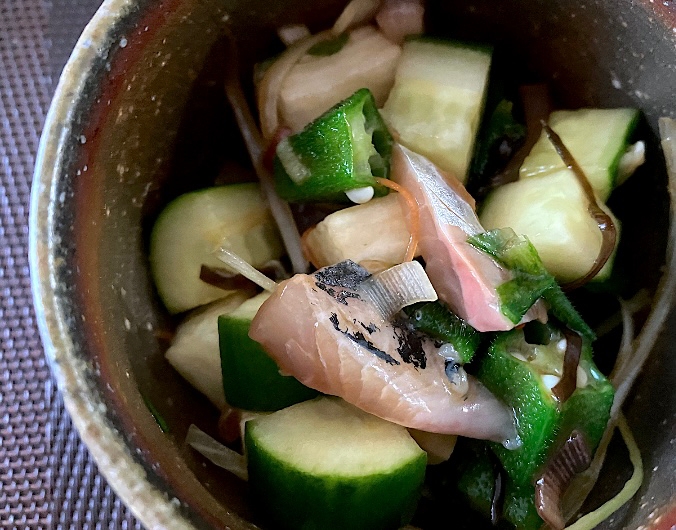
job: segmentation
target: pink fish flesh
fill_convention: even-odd
[[[419,207],[420,217],[419,251],[425,261],[425,270],[440,299],[446,303],[455,313],[480,332],[511,330],[516,325],[502,313],[497,287],[512,279],[510,271],[502,267],[489,256],[468,243],[467,237],[484,232],[474,210],[474,201],[459,181],[451,175],[445,175],[430,161],[402,146],[395,145],[392,160],[392,179],[412,193]],[[547,313],[543,301],[538,301],[522,318],[521,323],[536,319],[546,321]]]
[[[284,373],[291,374],[304,384],[324,393],[338,396],[367,412],[401,425],[429,432],[459,435],[502,442],[515,439],[516,433],[511,410],[494,397],[480,382],[470,376],[467,394],[461,395],[445,373],[446,362],[432,341],[410,328],[402,316],[392,322],[384,320],[372,303],[360,295],[358,286],[369,275],[366,270],[348,260],[310,275],[299,274],[281,284],[259,310],[252,323],[249,335],[263,346]]]

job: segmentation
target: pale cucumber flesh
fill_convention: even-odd
[[[419,39],[406,42],[395,78],[395,84],[383,109],[383,115],[388,123],[397,133],[402,144],[428,158],[442,169],[453,174],[465,183],[477,132],[482,116],[492,54],[488,50],[448,41]]]
[[[635,128],[638,118],[638,110],[629,108],[605,109],[586,109],[555,111],[549,116],[549,124],[556,133],[581,167],[601,201],[606,200],[616,185],[619,160],[626,151],[629,139]],[[520,178],[527,178],[557,171],[563,169],[565,165],[544,132],[524,161],[520,170]]]
[[[222,243],[256,268],[284,254],[275,225],[262,197],[258,184],[248,183],[209,188],[185,194],[172,201],[162,212],[155,223],[151,236],[150,247],[150,265],[158,292],[167,309],[172,313],[178,313],[226,296],[229,292],[209,285],[199,278],[202,264],[217,268],[225,265],[211,253]]]
[[[584,276],[591,268],[601,248],[602,236],[597,224],[588,213],[588,202],[574,176],[569,170],[565,169],[552,173],[524,179],[499,187],[490,193],[481,209],[480,220],[486,230],[510,227],[518,234],[527,236],[536,249],[546,269],[560,281],[568,282]],[[594,279],[601,280],[608,276],[612,268],[613,256]],[[608,209],[601,205],[611,216],[619,230],[619,223]]]
[[[239,292],[235,292],[226,297],[188,314],[184,321],[178,326],[172,343],[165,354],[167,360],[189,383],[207,397],[218,408],[222,410],[226,405],[221,372],[221,360],[219,350],[218,321],[219,316],[232,312],[245,300],[246,294]]]

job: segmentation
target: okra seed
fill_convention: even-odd
[[[583,388],[587,386],[588,379],[586,371],[580,366],[577,367],[576,378],[576,384],[577,388]]]
[[[559,376],[548,374],[546,374],[542,376],[543,385],[544,384],[550,391],[555,386],[557,385],[560,380]]]
[[[374,187],[368,186],[364,187],[352,189],[345,192],[347,197],[353,202],[357,204],[363,204],[369,201],[373,198],[374,194]]]
[[[565,338],[563,339],[561,339],[557,344],[557,350],[560,352],[565,352],[567,346],[567,342]]]
[[[451,343],[445,343],[439,348],[438,353],[447,360],[456,362],[461,358],[458,352],[455,348]]]

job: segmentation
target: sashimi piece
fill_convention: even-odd
[[[403,186],[413,194],[419,206],[420,218],[419,251],[426,263],[426,272],[439,296],[455,313],[479,331],[508,331],[516,325],[502,313],[497,287],[512,279],[510,271],[502,267],[489,256],[468,243],[467,237],[485,232],[476,215],[474,200],[459,181],[451,175],[444,174],[432,163],[424,157],[398,144],[393,150],[392,163],[392,179]],[[537,319],[546,320],[546,307],[539,301],[524,315],[521,322]]]
[[[306,385],[327,394],[336,395],[367,412],[401,425],[429,432],[460,435],[503,442],[514,441],[515,433],[512,412],[475,379],[470,376],[466,393],[458,390],[446,375],[445,361],[432,341],[415,332],[404,320],[386,321],[368,299],[360,295],[359,284],[369,276],[367,270],[349,261],[319,270],[311,275],[297,275],[283,282],[260,308],[251,325],[249,336],[259,342],[279,366],[282,372],[292,375]]]

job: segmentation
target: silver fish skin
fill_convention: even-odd
[[[546,321],[547,313],[544,303],[538,300],[519,322],[515,324],[502,313],[497,287],[513,278],[512,274],[489,256],[468,243],[467,238],[485,231],[476,216],[474,200],[459,181],[451,175],[445,174],[426,158],[400,145],[395,145],[392,157],[392,179],[412,193],[419,207],[420,219],[420,233],[418,249],[425,261],[427,274],[439,297],[459,316],[480,332],[507,331],[519,324],[535,319]],[[408,217],[411,208],[406,208]],[[409,218],[409,229],[412,224]]]
[[[458,392],[445,374],[445,361],[432,341],[422,338],[406,328],[405,322],[386,322],[371,303],[361,298],[357,288],[327,284],[318,280],[317,276],[300,274],[283,282],[262,306],[251,324],[249,335],[263,347],[279,366],[282,373],[293,375],[304,384],[326,394],[335,395],[367,412],[403,426],[433,433],[452,434],[503,442],[516,436],[512,411],[491,394],[480,382],[470,376],[469,389],[464,396]]]

